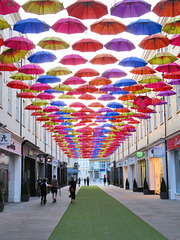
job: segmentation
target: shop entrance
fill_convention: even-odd
[[[30,196],[36,196],[36,184],[35,169],[35,160],[31,158],[27,157],[25,157],[25,171],[24,180],[28,180],[28,184],[29,188]]]
[[[4,195],[4,201],[7,202],[8,202],[8,171],[9,161],[9,157],[6,155],[2,153],[1,152],[0,159],[0,186],[2,191]]]
[[[153,158],[154,174],[154,182],[155,192],[156,194],[160,194],[160,185],[163,175],[163,169],[162,162],[162,158]]]
[[[146,176],[146,164],[145,160],[139,160],[138,163],[138,180],[137,178],[138,187],[143,187],[144,185],[144,180]]]

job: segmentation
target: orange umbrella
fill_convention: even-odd
[[[170,40],[166,37],[162,35],[158,34],[153,34],[153,35],[146,37],[140,42],[138,46],[141,48],[150,50],[154,50],[166,47],[170,44]]]
[[[89,103],[88,107],[93,107],[96,108],[94,107],[101,108],[105,106],[101,103],[99,102],[94,102],[90,104]]]
[[[103,48],[103,44],[100,42],[99,41],[88,38],[84,39],[83,39],[74,43],[72,46],[73,50],[79,51],[82,52],[94,52]]]
[[[136,95],[131,93],[127,93],[129,94],[125,94],[119,97],[118,100],[125,101],[132,100],[136,98]]]
[[[100,73],[93,69],[87,68],[83,68],[85,69],[81,69],[77,71],[74,75],[74,76],[83,77],[89,77],[98,76]]]
[[[124,91],[136,91],[140,90],[144,88],[141,84],[134,84],[136,85],[128,86],[123,88]]]
[[[179,0],[162,0],[160,1],[156,4],[152,10],[154,13],[161,17],[174,17],[180,15],[180,4]]]
[[[118,61],[118,59],[112,55],[110,54],[99,54],[97,55],[92,59],[89,61],[91,64],[96,64],[100,65],[113,64]]]
[[[80,93],[88,93],[86,92],[92,93],[97,90],[98,90],[95,86],[86,84],[82,85],[75,90],[82,92]]]
[[[141,67],[135,68],[130,71],[131,73],[140,75],[151,74],[156,73],[156,71],[155,71],[151,68],[147,66],[143,66],[145,67]]]
[[[101,76],[99,77],[97,77],[89,81],[89,85],[94,85],[98,86],[103,85],[107,85],[113,82],[109,79]]]
[[[126,112],[130,112],[131,111],[127,108],[123,108],[125,107],[117,109],[116,109],[113,111],[120,113]]]
[[[90,26],[91,27],[91,31],[102,35],[115,35],[125,31],[126,30],[126,26],[122,23],[113,19],[102,19],[104,20],[97,21]]]
[[[85,100],[92,100],[96,99],[93,95],[87,94],[82,94],[82,95],[78,97],[78,99]]]
[[[6,86],[11,88],[20,89],[28,89],[29,87],[26,83],[19,80],[16,80],[8,82]]]

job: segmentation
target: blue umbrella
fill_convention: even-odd
[[[150,35],[155,34],[161,32],[162,26],[162,25],[156,22],[152,21],[148,19],[139,19],[139,20],[131,22],[131,23],[127,25],[126,32],[127,32],[137,35]]]
[[[28,56],[28,61],[30,61],[32,63],[39,63],[52,62],[56,60],[57,59],[56,57],[53,53],[44,51],[39,51],[33,54],[29,57]]]
[[[118,66],[119,65],[126,67],[131,67],[135,68],[145,66],[147,65],[147,62],[140,58],[136,57],[128,57],[123,59],[119,62]]]
[[[123,94],[128,94],[129,92],[130,91],[119,90],[121,91],[112,92],[108,93],[111,95],[115,95],[118,94],[116,95]]]
[[[57,101],[59,100],[55,101],[54,101],[50,103],[50,105],[55,106],[61,107],[66,106],[68,105],[66,104],[62,101]]]
[[[123,108],[123,105],[119,103],[115,102],[111,102],[106,105],[106,106],[110,108]]]
[[[102,127],[113,127],[114,125],[107,123],[105,124],[103,124]]]
[[[46,23],[43,21],[38,20],[40,19],[33,18],[29,18],[27,19],[18,21],[16,24],[14,24],[13,30],[23,33],[33,33],[35,34],[47,31],[49,31],[50,26]]]
[[[62,112],[60,109],[59,111],[55,112],[55,115],[65,115],[69,113]]]
[[[38,78],[37,82],[44,83],[42,84],[55,83],[59,82],[62,80],[60,78],[56,76],[46,75],[42,75],[42,76]]]
[[[132,79],[128,79],[124,78],[124,79],[119,80],[114,83],[115,88],[116,87],[127,86],[131,86],[137,84],[137,82],[136,81]]]
[[[59,125],[63,125],[66,126],[67,125],[72,126],[74,124],[66,122],[63,122]]]
[[[119,116],[120,114],[116,112],[109,112],[103,115],[109,117],[115,116]]]
[[[51,89],[43,91],[46,93],[51,93],[49,94],[54,93],[63,93],[65,92],[53,89]]]

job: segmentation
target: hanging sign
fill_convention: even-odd
[[[9,145],[10,143],[11,138],[11,134],[9,133],[0,133],[0,145],[5,145],[5,144]]]
[[[135,157],[140,158],[144,157],[145,155],[145,153],[140,151],[135,153]]]

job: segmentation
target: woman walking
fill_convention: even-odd
[[[71,177],[71,181],[69,183],[69,188],[71,200],[71,203],[73,203],[75,199],[76,184],[75,180],[74,182],[74,177]]]

